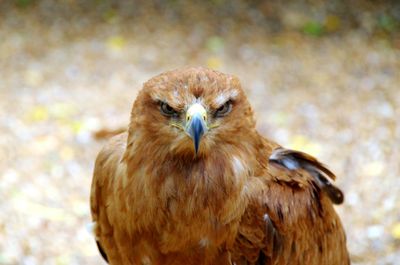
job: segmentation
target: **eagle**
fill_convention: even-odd
[[[333,205],[342,203],[344,198],[341,190],[332,184],[336,177],[328,168],[313,157],[303,152],[287,149],[258,133],[252,108],[238,79],[234,76],[198,66],[165,72],[145,82],[133,104],[128,130],[111,138],[97,156],[91,187],[90,203],[95,237],[100,253],[109,264],[126,265],[163,265],[182,264],[227,265],[274,264],[341,265],[350,264],[344,229]]]

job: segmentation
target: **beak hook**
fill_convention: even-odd
[[[193,117],[191,122],[189,134],[192,138],[194,143],[195,152],[197,155],[199,148],[199,146],[201,139],[205,132],[206,127],[205,129],[204,123],[202,119],[196,116],[194,117]]]
[[[192,138],[194,145],[195,154],[197,155],[198,151],[199,151],[200,143],[202,137],[206,132],[208,129],[206,121],[207,119],[207,115],[206,111],[203,106],[197,103],[196,103],[189,108],[187,112],[186,125],[186,131],[188,135]]]

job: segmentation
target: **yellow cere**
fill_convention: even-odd
[[[195,115],[200,115],[204,120],[205,122],[207,119],[207,113],[205,109],[201,104],[197,103],[196,103],[192,105],[191,105],[187,111],[186,116],[186,120],[188,121]]]

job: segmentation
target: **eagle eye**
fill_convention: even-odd
[[[163,114],[167,116],[178,116],[179,114],[176,110],[166,103],[164,102],[160,102],[160,109],[162,113]]]
[[[218,117],[222,117],[227,115],[232,109],[232,102],[233,101],[229,100],[226,102],[215,111],[215,116]]]

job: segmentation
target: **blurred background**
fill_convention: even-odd
[[[259,131],[283,145],[311,153],[326,163],[338,176],[338,184],[346,193],[345,204],[337,208],[346,229],[353,264],[400,264],[400,1],[335,0],[329,1],[314,0],[310,1],[213,0],[192,2],[180,0],[153,1],[63,0],[58,1],[2,0],[0,7],[0,264],[104,264],[85,225],[90,222],[89,201],[91,178],[95,156],[104,143],[93,138],[93,133],[104,128],[114,129],[127,126],[131,106],[142,83],[158,73],[187,65],[209,67],[239,76],[256,112]]]

